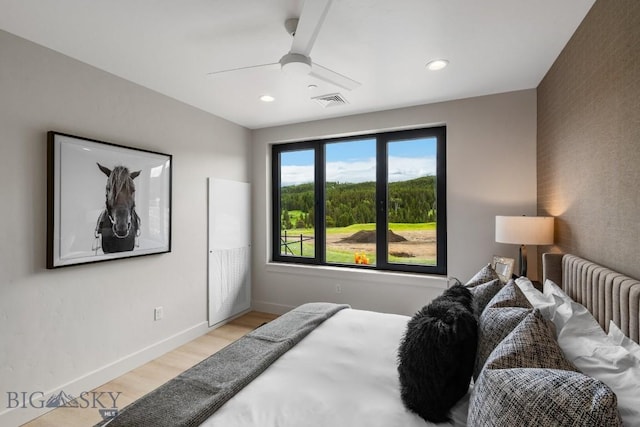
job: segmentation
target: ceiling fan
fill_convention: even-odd
[[[286,73],[294,73],[298,75],[307,75],[348,90],[352,90],[358,87],[360,83],[345,76],[320,65],[312,61],[309,55],[333,0],[306,0],[300,17],[285,20],[285,30],[294,37],[290,51],[281,58],[278,62],[216,71],[207,74],[210,78],[221,74],[259,68],[279,68]]]

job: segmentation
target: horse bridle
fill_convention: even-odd
[[[125,238],[129,236],[129,232],[125,237],[121,237],[116,234],[114,229],[115,223],[114,219],[109,213],[106,207],[101,213],[98,218],[96,226],[94,232],[94,236],[96,240],[96,243],[92,249],[96,251],[100,248],[99,241],[101,233],[100,230],[105,218],[105,216],[109,219],[113,233],[117,238]],[[139,246],[138,239],[141,233],[140,222],[140,218],[134,208],[132,208],[132,219],[136,221],[138,227],[135,236],[136,240],[135,245],[137,247]],[[129,224],[128,233],[132,225],[133,221]]]
[[[115,228],[116,222],[112,215],[109,213],[108,208],[104,210],[111,223],[111,227],[112,231],[116,238],[123,239],[129,237],[129,233],[133,224],[133,220],[137,223],[138,227],[137,228],[135,237],[139,237],[141,233],[141,230],[139,226],[140,218],[135,210],[135,208],[131,208],[131,219],[127,225],[127,234],[123,236],[118,235]]]

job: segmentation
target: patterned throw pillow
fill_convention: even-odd
[[[494,279],[490,281],[476,286],[470,287],[469,288],[474,297],[475,311],[476,315],[479,317],[486,306],[491,299],[502,289],[503,285],[499,279]]]
[[[602,426],[613,427],[622,425],[618,411],[616,395],[601,382],[578,372],[550,369],[512,368],[514,369],[491,370],[483,375],[481,389],[475,390],[471,401],[467,423],[471,426],[495,427],[512,426]]]
[[[488,282],[495,279],[499,279],[498,275],[494,268],[489,264],[487,264],[470,279],[464,286],[470,287],[474,287],[481,284]]]
[[[490,301],[485,308],[494,307],[492,308],[505,307],[516,307],[533,308],[524,294],[516,284],[514,280],[510,280]]]
[[[620,426],[621,422],[617,407],[616,395],[604,383],[580,373],[563,355],[554,338],[554,330],[550,322],[544,319],[538,310],[534,310],[497,346],[491,354],[475,385],[470,401],[468,425],[481,426],[530,425]]]
[[[487,359],[492,352],[503,340],[508,335],[513,331],[532,310],[521,307],[504,307],[500,308],[489,308],[485,310],[479,318],[478,327],[478,346],[473,376],[476,381]]]
[[[501,369],[514,367],[545,368],[569,370],[577,370],[571,362],[567,360],[555,339],[555,329],[553,323],[543,318],[539,310],[533,309],[493,351],[488,358],[486,367],[492,369]]]

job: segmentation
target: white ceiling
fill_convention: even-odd
[[[286,75],[279,70],[257,69],[208,77],[207,72],[277,62],[291,47],[291,37],[284,29],[285,19],[299,16],[305,0],[0,0],[0,28],[163,94],[252,129],[531,88],[537,86],[592,5],[595,0],[334,0],[311,53],[313,61],[360,82],[362,86],[350,91],[310,78]],[[324,108],[309,98],[340,92],[348,100],[348,105]],[[434,58],[447,58],[451,63],[444,70],[433,72],[425,70],[425,63]],[[266,103],[259,100],[261,94],[272,94],[276,102]],[[312,83],[318,86],[314,91],[306,87]]]

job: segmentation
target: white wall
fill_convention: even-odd
[[[410,315],[437,295],[447,286],[443,277],[385,273],[374,273],[326,267],[294,266],[270,263],[271,244],[270,235],[270,200],[271,182],[270,177],[271,145],[275,143],[405,128],[447,124],[447,181],[448,275],[466,280],[491,259],[493,254],[516,257],[518,247],[494,243],[494,215],[536,215],[536,90],[516,92],[299,124],[270,128],[254,131],[254,220],[253,305],[255,309],[280,312],[307,301],[329,301],[350,303],[352,307]],[[536,272],[535,250],[530,250],[530,272]],[[338,281],[342,287],[342,293],[335,293]]]
[[[206,177],[210,176],[247,182],[251,181],[250,158],[250,131],[231,123],[6,33],[0,32],[0,425],[15,425],[43,413],[26,409],[7,410],[7,392],[51,392],[63,390],[76,396],[207,331],[207,189]],[[45,270],[46,220],[46,133],[52,130],[173,154],[173,236],[171,253],[53,270]],[[153,308],[164,306],[164,321],[153,322]]]

